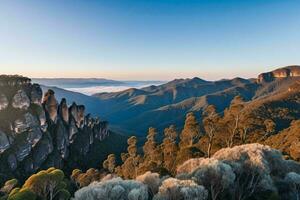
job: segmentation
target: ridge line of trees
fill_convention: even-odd
[[[142,153],[138,154],[137,139],[134,135],[127,140],[128,145],[127,152],[121,154],[122,163],[117,166],[116,161],[116,155],[110,154],[103,164],[103,168],[110,172],[126,179],[132,179],[148,171],[157,172],[161,174],[170,174],[172,175],[176,173],[176,167],[189,159],[197,157],[211,157],[212,153],[221,148],[228,147],[230,148],[237,144],[243,144],[247,143],[249,132],[257,126],[255,117],[245,111],[246,103],[241,96],[236,96],[232,101],[229,107],[222,113],[218,113],[216,107],[212,105],[207,106],[202,113],[202,121],[198,122],[193,112],[187,113],[183,129],[180,134],[174,125],[165,128],[163,138],[160,144],[157,131],[153,126],[149,128],[146,141],[143,146]],[[266,130],[268,136],[274,132],[276,125],[271,119],[266,119],[263,124]]]

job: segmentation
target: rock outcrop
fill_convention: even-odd
[[[7,149],[10,147],[10,143],[8,138],[6,134],[4,132],[0,131],[0,153],[2,153]]]
[[[30,105],[30,100],[26,93],[22,90],[18,90],[16,94],[14,96],[12,101],[12,105],[15,109],[16,108],[27,110]]]
[[[59,109],[58,113],[62,118],[65,123],[68,123],[69,121],[69,113],[66,99],[64,97],[61,101],[60,106],[59,104]]]
[[[48,90],[45,94],[44,96],[43,103],[45,110],[48,115],[49,120],[51,120],[51,122],[56,123],[58,110],[58,103],[54,95],[54,91],[50,90]]]
[[[258,83],[269,82],[274,80],[278,78],[296,77],[300,77],[300,66],[295,65],[293,66],[289,66],[282,68],[277,69],[273,71],[260,74],[258,77]]]
[[[31,83],[31,79],[29,79],[29,78],[17,75],[0,75],[0,87],[7,87],[7,86],[11,87],[11,86],[13,87],[27,85]]]
[[[30,79],[24,77],[12,76],[0,76],[0,172],[2,174],[12,174],[16,177],[25,177],[38,170],[45,167],[50,167],[62,168],[69,163],[69,157],[85,157],[96,140],[100,141],[108,136],[108,132],[107,123],[99,120],[98,118],[92,118],[89,114],[85,115],[85,107],[82,105],[77,105],[74,101],[69,108],[66,98],[61,100],[60,105],[56,100],[54,92],[50,90],[45,93],[43,98],[43,92],[38,84],[31,84]]]
[[[4,94],[0,94],[0,111],[6,108],[7,108],[8,104],[9,103],[7,98]]]

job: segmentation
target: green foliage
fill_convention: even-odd
[[[195,144],[200,137],[201,136],[200,131],[200,127],[194,114],[192,113],[188,113],[186,116],[184,127],[180,136],[180,148],[183,148],[187,146],[191,146]]]
[[[276,125],[274,121],[270,119],[266,119],[264,122],[265,127],[266,131],[266,135],[269,135],[273,134],[273,133],[276,129]]]
[[[121,158],[123,162],[124,163],[120,166],[116,168],[116,173],[121,176],[128,179],[129,178],[134,178],[137,176],[138,166],[141,161],[141,157],[137,154],[137,139],[134,135],[127,140],[128,145],[127,152],[128,153],[125,153],[121,154]]]
[[[200,126],[194,114],[189,112],[186,116],[184,127],[180,135],[179,151],[177,152],[176,165],[180,165],[181,164],[185,161],[189,159],[199,155],[200,152],[195,145],[201,137],[202,136],[200,132]]]
[[[240,96],[236,96],[231,102],[229,108],[224,111],[223,123],[224,127],[225,134],[224,134],[227,146],[228,147],[232,147],[234,144],[235,139],[238,135],[240,131],[241,127],[241,120],[245,106],[245,102],[244,102],[242,97]]]
[[[28,188],[24,188],[20,189],[21,188],[17,188],[13,190],[10,194],[8,198],[8,200],[35,200],[37,199],[37,195],[29,189]]]
[[[144,157],[149,157],[151,156],[153,151],[154,151],[156,147],[156,143],[155,138],[157,134],[157,132],[155,128],[151,127],[150,127],[148,132],[147,139],[147,140],[143,147],[144,155]]]
[[[50,200],[58,198],[61,200],[63,199],[58,197],[58,193],[59,195],[61,191],[65,191],[65,187],[66,189],[67,185],[64,181],[64,174],[62,170],[57,169],[53,168],[49,168],[48,170],[43,170],[33,175],[26,180],[20,192],[24,190],[29,190],[34,193],[39,197],[43,199],[50,199]]]
[[[171,126],[165,129],[164,132],[164,137],[162,146],[163,148],[163,156],[164,166],[169,172],[173,174],[175,172],[176,166],[176,159],[178,148],[177,142],[176,142],[178,134],[174,125],[171,125]]]
[[[81,173],[82,175],[82,171],[79,169],[74,169],[72,172],[71,176],[71,180],[75,181],[78,177]]]
[[[20,188],[15,188],[10,192],[9,196],[11,196],[17,194],[20,190]]]
[[[100,181],[103,176],[97,169],[91,168],[84,173],[81,170],[77,169],[73,170],[71,177],[71,180],[75,183],[78,188],[84,187],[95,181]]]
[[[127,142],[128,144],[127,153],[121,153],[121,159],[123,163],[121,166],[116,166],[114,172],[120,176],[126,179],[132,179],[148,171],[157,172],[164,175],[175,174],[177,165],[182,163],[190,158],[199,157],[205,155],[196,147],[195,143],[200,136],[200,129],[199,124],[196,119],[193,113],[188,113],[187,117],[184,130],[182,132],[180,139],[180,147],[177,143],[178,134],[174,125],[170,126],[164,130],[164,135],[163,142],[159,144],[156,137],[158,134],[155,128],[151,127],[149,128],[146,141],[143,147],[143,156],[137,155],[137,140],[135,136],[130,137]],[[109,156],[108,159],[103,163],[103,167],[107,169],[109,168]],[[115,158],[112,154],[110,159],[114,160]]]
[[[280,200],[280,195],[279,197],[278,193],[272,192],[272,193],[268,195],[265,199],[268,200]]]
[[[221,119],[219,115],[216,111],[216,107],[212,105],[210,105],[204,110],[203,117],[203,124],[205,132],[205,136],[208,138],[207,153],[207,157],[210,157],[211,156],[211,152],[214,139],[216,134],[219,129],[220,124],[219,126],[220,119]]]
[[[12,179],[7,181],[6,180],[5,185],[18,185],[18,180],[16,179]]]
[[[199,157],[204,155],[195,145],[196,141],[201,137],[199,124],[196,119],[193,113],[189,113],[186,118],[185,125],[180,137],[180,147],[177,143],[178,134],[174,125],[170,126],[164,130],[164,136],[163,141],[160,145],[156,138],[158,134],[155,128],[151,127],[149,128],[146,141],[143,147],[143,156],[137,155],[137,140],[135,136],[130,137],[127,142],[128,144],[127,153],[121,153],[121,159],[123,163],[121,166],[114,166],[114,171],[110,170],[110,172],[114,172],[126,179],[132,179],[148,171],[157,172],[164,175],[175,174],[177,165],[182,163],[190,158]],[[109,169],[110,162],[114,164],[115,155],[111,155],[103,164],[104,169]]]
[[[186,161],[192,158],[203,157],[204,155],[204,153],[196,147],[194,146],[189,146],[181,148],[180,148],[178,152],[177,153],[176,162],[176,166],[180,165]]]
[[[130,157],[131,156],[136,156],[137,150],[136,143],[137,145],[137,138],[135,136],[131,136],[127,141],[128,146],[127,151]]]
[[[7,200],[8,199],[8,195],[3,195],[5,196],[1,196],[0,199],[1,200]]]
[[[116,162],[116,158],[114,154],[110,154],[110,156],[109,154],[107,158],[103,163],[103,168],[108,170],[110,173],[114,173],[115,172]]]
[[[56,197],[55,196],[55,200],[66,200],[70,199],[71,196],[68,190],[65,189],[61,189],[58,193]]]
[[[4,185],[1,189],[1,192],[3,192],[7,194],[9,194],[14,188],[18,186],[18,180],[16,179],[13,179],[6,181]]]
[[[156,140],[157,132],[155,128],[151,127],[150,127],[148,132],[147,139],[143,147],[144,154],[143,158],[143,162],[140,163],[138,171],[138,174],[143,174],[148,171],[156,172],[156,171],[162,167],[163,161],[163,155],[162,148],[161,146],[157,144]]]

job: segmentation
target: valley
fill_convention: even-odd
[[[256,79],[235,78],[230,80],[206,81],[199,78],[185,79],[177,79],[161,85],[145,87],[140,89],[132,88],[120,92],[100,93],[90,96],[56,87],[34,84],[28,77],[0,75],[0,162],[1,183],[6,183],[1,190],[5,198],[10,195],[9,200],[29,195],[44,196],[33,186],[35,178],[46,173],[50,178],[53,172],[65,177],[64,182],[70,184],[58,197],[64,199],[63,194],[68,198],[73,195],[76,200],[86,199],[86,195],[106,186],[106,182],[130,190],[129,181],[135,184],[141,198],[146,200],[150,198],[159,199],[169,195],[162,188],[169,187],[167,181],[175,185],[177,195],[186,195],[181,192],[181,187],[191,189],[192,185],[197,186],[197,197],[202,195],[203,199],[212,198],[216,191],[207,188],[218,182],[207,182],[196,174],[204,172],[204,176],[219,179],[221,175],[232,177],[254,176],[261,185],[253,188],[257,193],[250,193],[244,188],[231,189],[224,185],[219,198],[224,199],[236,195],[238,189],[243,191],[240,195],[248,194],[248,198],[255,196],[261,198],[274,195],[278,198],[288,199],[294,195],[294,191],[290,190],[284,196],[278,193],[279,189],[287,191],[280,183],[293,184],[288,178],[296,173],[300,172],[300,155],[298,135],[298,127],[300,116],[300,66],[289,66],[258,75]],[[257,153],[261,156],[261,163],[267,163],[271,171],[264,171],[260,163],[252,163]],[[15,180],[24,185],[21,190],[8,190],[7,187],[15,188]],[[284,179],[273,169],[276,164],[282,167]],[[249,171],[243,171],[235,166],[238,162]],[[238,184],[239,179],[235,178],[228,185]],[[150,189],[154,197],[142,192]],[[215,166],[228,171],[213,171]],[[163,175],[169,175],[175,177],[163,180]],[[92,181],[100,181],[98,185],[93,186]],[[156,181],[158,185],[151,187],[152,181]],[[266,181],[272,181],[268,183],[273,189],[267,188]],[[250,184],[246,178],[243,184]],[[233,152],[237,157],[230,157]],[[192,181],[187,184],[183,180]],[[240,159],[246,156],[246,161]],[[181,176],[187,177],[181,180]]]

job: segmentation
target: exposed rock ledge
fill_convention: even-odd
[[[300,66],[296,65],[292,65],[294,66],[289,66],[282,68],[277,69],[273,71],[260,74],[258,77],[258,81],[259,83],[268,82],[272,81],[278,78],[296,77],[300,77]]]

